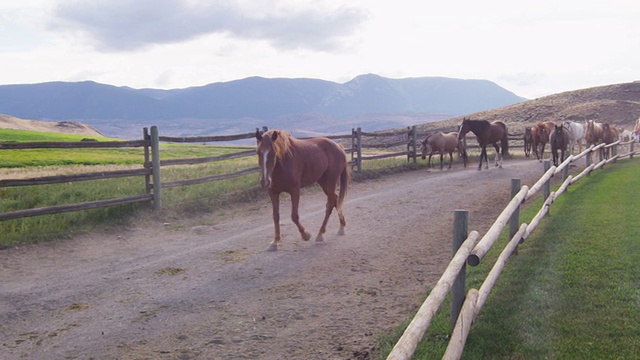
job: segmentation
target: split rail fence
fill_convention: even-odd
[[[565,192],[568,187],[590,173],[622,158],[635,156],[634,140],[626,142],[618,141],[608,145],[602,144],[591,146],[576,156],[571,155],[556,167],[551,165],[549,160],[544,161],[544,174],[530,189],[527,185],[521,186],[519,179],[512,179],[511,200],[482,238],[478,231],[468,231],[467,225],[468,213],[462,210],[454,211],[454,221],[453,258],[432,290],[388,356],[387,360],[400,360],[411,359],[419,343],[422,339],[438,310],[443,303],[447,294],[451,293],[451,336],[443,358],[448,360],[460,359],[472,324],[481,310],[511,254],[517,251],[517,246],[526,240],[535,229],[557,198]],[[477,266],[495,243],[508,224],[509,226],[509,240],[479,289],[471,289],[465,294],[466,265]],[[543,205],[529,224],[525,223],[519,224],[519,212],[521,204],[543,190]],[[568,174],[569,166],[576,160],[586,157],[586,168],[574,177]],[[562,183],[556,191],[551,192],[551,178],[562,173]],[[620,145],[628,145],[629,152],[622,154],[616,153]],[[608,158],[603,157],[603,151],[607,149],[611,150],[613,155]],[[594,154],[599,154],[599,162],[593,162]]]
[[[91,209],[125,204],[149,202],[153,204],[154,209],[160,209],[162,205],[162,189],[167,188],[199,184],[233,178],[257,172],[257,166],[235,172],[204,177],[167,182],[161,182],[160,169],[167,166],[199,164],[255,156],[255,150],[251,149],[219,156],[160,160],[160,142],[183,143],[227,143],[233,141],[251,139],[255,137],[255,131],[241,134],[221,136],[177,137],[159,136],[157,126],[153,126],[149,129],[144,128],[142,140],[124,141],[32,142],[0,142],[0,157],[3,150],[48,149],[143,148],[144,152],[140,168],[125,170],[91,172],[66,175],[47,176],[25,179],[0,179],[0,188],[23,186],[32,186],[129,177],[144,177],[144,193],[140,195],[110,199],[19,210],[15,211],[0,213],[0,221],[4,221],[28,217]],[[354,172],[362,172],[362,162],[377,159],[406,156],[407,161],[417,162],[418,146],[418,136],[415,125],[404,131],[380,132],[363,132],[361,128],[353,129],[350,134],[327,136],[341,143],[350,157],[350,162]],[[265,126],[261,131],[268,130]]]

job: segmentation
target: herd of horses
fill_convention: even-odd
[[[525,128],[524,140],[525,156],[529,157],[532,149],[538,160],[542,161],[546,144],[549,143],[551,148],[553,163],[557,166],[559,162],[564,162],[567,152],[573,154],[577,144],[579,153],[583,151],[583,141],[586,146],[596,145],[600,143],[609,144],[619,140],[626,141],[636,138],[634,133],[640,133],[640,118],[633,133],[628,130],[619,129],[608,123],[602,123],[592,120],[588,120],[584,123],[571,121],[565,121],[559,125],[552,122],[540,122],[530,128]],[[601,150],[603,158],[609,158],[610,154],[610,148],[603,148]]]
[[[275,235],[267,250],[274,251],[278,249],[278,244],[281,239],[279,210],[280,194],[284,192],[291,195],[291,219],[296,226],[303,240],[310,240],[310,235],[300,222],[298,211],[301,188],[316,183],[321,187],[327,198],[324,219],[316,237],[316,242],[322,242],[328,221],[334,209],[338,212],[339,226],[338,234],[343,234],[346,223],[342,208],[350,181],[350,173],[346,153],[342,146],[327,138],[296,139],[287,132],[278,130],[272,130],[262,133],[256,130],[258,164],[260,169],[260,184],[269,194],[271,201]],[[621,134],[614,126],[589,120],[585,124],[565,120],[561,125],[550,122],[540,122],[532,127],[526,127],[524,134],[524,149],[526,157],[530,157],[532,150],[538,160],[542,161],[546,144],[550,144],[554,166],[564,161],[567,152],[573,153],[576,145],[582,153],[583,141],[588,145],[594,145],[601,142],[608,144],[616,142]],[[458,152],[466,167],[469,159],[462,140],[471,131],[476,137],[481,149],[478,171],[482,169],[483,162],[488,170],[487,146],[492,145],[496,151],[495,166],[502,167],[502,159],[508,152],[508,133],[506,125],[499,121],[473,120],[464,118],[457,132],[432,132],[422,142],[422,160],[429,156],[428,166],[431,167],[431,159],[434,154],[440,154],[440,169],[443,169],[443,156],[449,154],[449,169],[453,161],[453,152]],[[640,136],[640,118],[633,133]],[[608,150],[602,155],[608,157]],[[339,184],[339,193],[335,193]]]

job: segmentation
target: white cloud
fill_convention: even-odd
[[[24,0],[0,3],[0,65],[3,83],[27,83],[59,80],[66,81],[91,80],[116,85],[169,88],[194,86],[255,76],[274,77],[306,77],[345,82],[362,73],[373,73],[394,78],[429,76],[440,76],[491,80],[521,96],[532,98],[566,90],[638,80],[640,76],[640,3],[628,0],[588,1],[567,0],[561,1],[542,0],[529,4],[501,0],[416,3],[412,1],[351,0],[346,7],[341,0],[281,0],[266,2],[252,0],[218,1],[193,0],[83,1]]]
[[[331,50],[341,47],[340,40],[352,34],[364,17],[361,11],[351,8],[329,9],[293,9],[289,11],[271,12],[256,12],[247,6],[243,7],[238,3],[231,1],[190,2],[179,0],[144,0],[132,1],[95,0],[91,1],[62,2],[57,6],[51,28],[63,32],[80,32],[93,42],[96,51],[128,51],[144,49],[157,44],[169,44],[193,40],[208,34],[222,34],[241,39],[265,40],[277,48],[286,49],[306,48],[316,50]]]

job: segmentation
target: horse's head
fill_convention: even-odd
[[[464,137],[466,133],[470,131],[470,119],[466,118],[463,118],[463,120],[460,126],[459,125],[458,137],[457,135],[458,140],[460,140]]]
[[[431,151],[431,147],[428,142],[429,138],[431,137],[432,133],[430,134],[428,134],[426,138],[421,143],[421,148],[422,156],[421,156],[423,160],[426,159],[426,155]]]
[[[277,139],[279,134],[278,131],[270,131],[262,135],[259,131],[256,131],[257,147],[257,152],[260,171],[260,183],[263,189],[268,189],[271,185],[271,178],[276,162],[276,148],[274,144]]]
[[[539,122],[535,127],[537,134],[538,137],[541,142],[546,143],[549,141],[549,136],[550,136],[548,128],[547,128],[543,122]]]
[[[565,143],[565,139],[564,126],[562,125],[555,125],[554,132],[554,140],[556,144],[563,144]]]

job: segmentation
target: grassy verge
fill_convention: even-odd
[[[624,359],[637,358],[640,351],[640,278],[640,253],[638,246],[640,226],[636,220],[640,215],[635,195],[640,184],[640,159],[623,160],[576,183],[552,205],[550,214],[519,249],[519,255],[512,257],[472,329],[465,348],[464,359]],[[414,358],[418,359],[441,359],[448,342],[449,328],[448,303],[444,303]],[[507,240],[504,235],[482,264],[468,271],[468,286],[478,289]],[[386,336],[381,345],[383,359],[405,329],[406,323],[393,334]],[[521,221],[528,222],[542,205],[539,199],[522,212]]]

